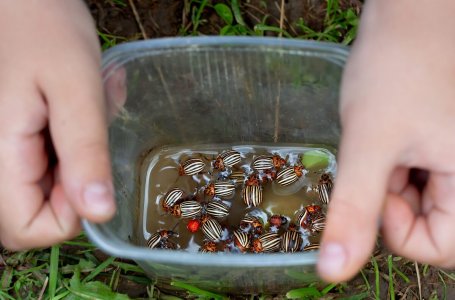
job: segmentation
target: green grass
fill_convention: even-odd
[[[46,249],[12,253],[6,251],[0,252],[6,264],[0,258],[0,299],[129,299],[123,286],[128,285],[144,289],[143,297],[150,299],[181,299],[173,295],[164,294],[154,282],[134,263],[103,255],[81,234],[80,237]],[[222,24],[219,29],[219,35],[238,35],[261,36],[271,34],[288,38],[310,39],[350,44],[355,39],[358,23],[358,15],[354,9],[343,9],[336,0],[326,0],[327,7],[321,31],[311,28],[302,17],[292,25],[294,30],[276,25],[270,15],[263,15],[257,23],[248,25],[245,19],[245,1],[235,0],[228,1],[186,0],[183,13],[190,16],[190,22],[179,29],[180,35],[200,35],[202,29],[208,22],[206,16],[211,13],[218,15]],[[339,284],[316,283],[291,290],[282,295],[272,295],[280,299],[364,299],[379,298],[382,285],[387,285],[388,299],[394,299],[395,295],[418,295],[417,284],[413,262],[381,252],[381,255],[372,256],[371,260],[352,281]],[[436,273],[436,282],[439,286],[434,287],[429,299],[447,299],[447,290],[455,285],[455,273],[424,265],[422,273],[426,282],[431,282],[431,272]],[[182,281],[173,281],[173,285],[187,291],[187,296],[199,299],[225,299],[228,295],[215,294]],[[98,28],[98,33],[103,50],[128,40]],[[308,282],[308,274],[289,272],[288,277]],[[128,1],[118,0],[110,0],[109,2],[119,8],[128,9]],[[270,299],[271,295],[252,295],[249,299],[255,296],[260,299]]]

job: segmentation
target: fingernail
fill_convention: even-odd
[[[322,274],[329,276],[337,276],[343,272],[347,258],[346,251],[344,247],[340,244],[331,242],[333,243],[328,243],[324,244],[321,248],[318,265],[318,271]]]
[[[104,212],[111,211],[114,207],[112,190],[107,184],[103,183],[92,183],[87,185],[84,191],[83,198],[87,206],[95,213],[100,214],[104,214]]]

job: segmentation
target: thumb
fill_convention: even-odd
[[[388,143],[380,143],[387,140],[380,137],[384,133],[365,135],[365,128],[360,126],[352,126],[354,122],[348,122],[342,137],[338,159],[338,172],[328,211],[326,228],[323,234],[317,268],[322,279],[331,282],[337,282],[347,280],[354,276],[361,268],[369,258],[374,246],[378,229],[379,218],[382,208],[388,181],[388,177],[392,169],[391,149],[385,149]]]
[[[80,51],[81,59],[77,62],[72,62],[68,60],[64,63],[65,67],[52,73],[46,77],[42,86],[49,108],[49,125],[53,143],[57,154],[60,172],[60,179],[67,197],[78,215],[94,222],[104,222],[111,218],[115,211],[110,163],[108,148],[106,110],[103,97],[101,77],[98,67],[99,61],[98,56],[91,56],[91,51]],[[60,78],[65,78],[64,85]]]

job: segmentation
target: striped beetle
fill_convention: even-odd
[[[293,230],[287,230],[283,235],[281,241],[281,248],[280,246],[281,251],[286,252],[296,252],[300,250],[302,244],[302,240],[301,233],[297,231]]]
[[[318,243],[315,243],[308,245],[303,248],[303,251],[310,251],[319,250],[320,245]]]
[[[319,182],[316,189],[318,193],[319,198],[322,203],[328,205],[329,203],[329,198],[333,187],[333,183],[331,178],[329,174],[325,173],[321,175]]]
[[[254,216],[249,215],[245,215],[240,222],[240,228],[245,231],[249,231],[250,230],[253,223],[254,222],[259,222],[258,218]]]
[[[304,167],[302,166],[295,166],[293,167],[288,167],[281,170],[276,174],[276,177],[277,183],[283,186],[287,186],[291,184],[296,182],[303,174]]]
[[[204,234],[207,239],[215,242],[219,241],[222,235],[222,228],[219,222],[216,220],[207,216],[202,219],[202,230]]]
[[[205,212],[212,217],[217,218],[224,218],[228,216],[229,214],[229,206],[219,201],[212,201],[207,204],[205,208]]]
[[[196,201],[192,200],[186,200],[188,201],[183,201],[182,203],[174,205],[171,209],[171,214],[177,217],[186,218],[194,218],[200,215],[202,210],[202,207],[200,203]]]
[[[321,215],[312,220],[311,225],[311,230],[313,233],[318,232],[324,231],[326,223],[326,219],[325,216]]]
[[[313,220],[320,216],[322,209],[320,206],[316,205],[308,205],[298,214],[297,219],[298,224],[303,228],[307,228],[310,227]]]
[[[235,191],[235,186],[233,183],[226,181],[218,181],[220,182],[210,183],[205,189],[205,194],[209,196],[214,196],[222,198],[227,198],[232,197]]]
[[[179,175],[181,176],[185,175],[190,176],[195,175],[203,171],[205,164],[202,159],[198,158],[192,158],[183,162],[179,167]]]
[[[275,252],[279,250],[280,249],[281,237],[276,233],[269,232],[261,235],[257,238],[253,240],[253,251],[257,253],[266,252]]]
[[[176,204],[181,200],[183,200],[183,196],[184,194],[183,190],[182,190],[178,188],[172,188],[166,193],[163,199],[162,206],[165,211],[169,210],[169,208],[170,208]]]
[[[207,241],[199,248],[199,252],[204,253],[212,253],[217,252],[217,244],[215,242],[211,241]]]
[[[172,249],[176,248],[176,245],[168,240],[171,237],[179,237],[178,233],[175,232],[171,230],[160,230],[151,235],[149,239],[147,241],[147,246],[152,249],[155,248],[172,248]]]
[[[227,168],[231,168],[232,167],[241,161],[241,156],[239,152],[234,150],[228,150],[226,151],[225,151],[219,155],[218,156],[213,164],[213,168],[219,170],[223,171]]]
[[[245,171],[234,171],[227,177],[232,181],[233,181],[235,185],[240,185],[244,183],[246,176],[244,172]]]
[[[261,204],[262,202],[262,189],[263,188],[258,185],[248,185],[243,188],[242,193],[242,197],[245,204],[249,207],[253,206],[255,207]]]
[[[274,167],[274,162],[272,158],[272,156],[261,155],[253,159],[251,166],[254,170],[259,171],[263,171],[271,169]]]
[[[233,232],[234,238],[234,243],[241,252],[247,252],[250,247],[250,240],[249,235],[241,230],[236,230]]]

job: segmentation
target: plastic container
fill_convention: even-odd
[[[110,145],[118,210],[113,220],[105,224],[93,224],[84,220],[84,227],[90,239],[104,251],[112,255],[135,260],[162,289],[175,289],[170,282],[180,281],[210,291],[240,294],[285,292],[317,279],[314,267],[317,259],[317,252],[285,254],[205,254],[163,250],[153,250],[135,245],[132,241],[141,225],[141,201],[138,174],[144,155],[155,147],[198,144],[321,144],[337,147],[340,134],[338,111],[338,92],[342,70],[348,54],[347,48],[334,44],[271,38],[229,37],[198,37],[161,39],[122,44],[105,52],[103,59],[104,81],[112,112],[119,114],[110,127]],[[122,83],[126,75],[126,85]]]

